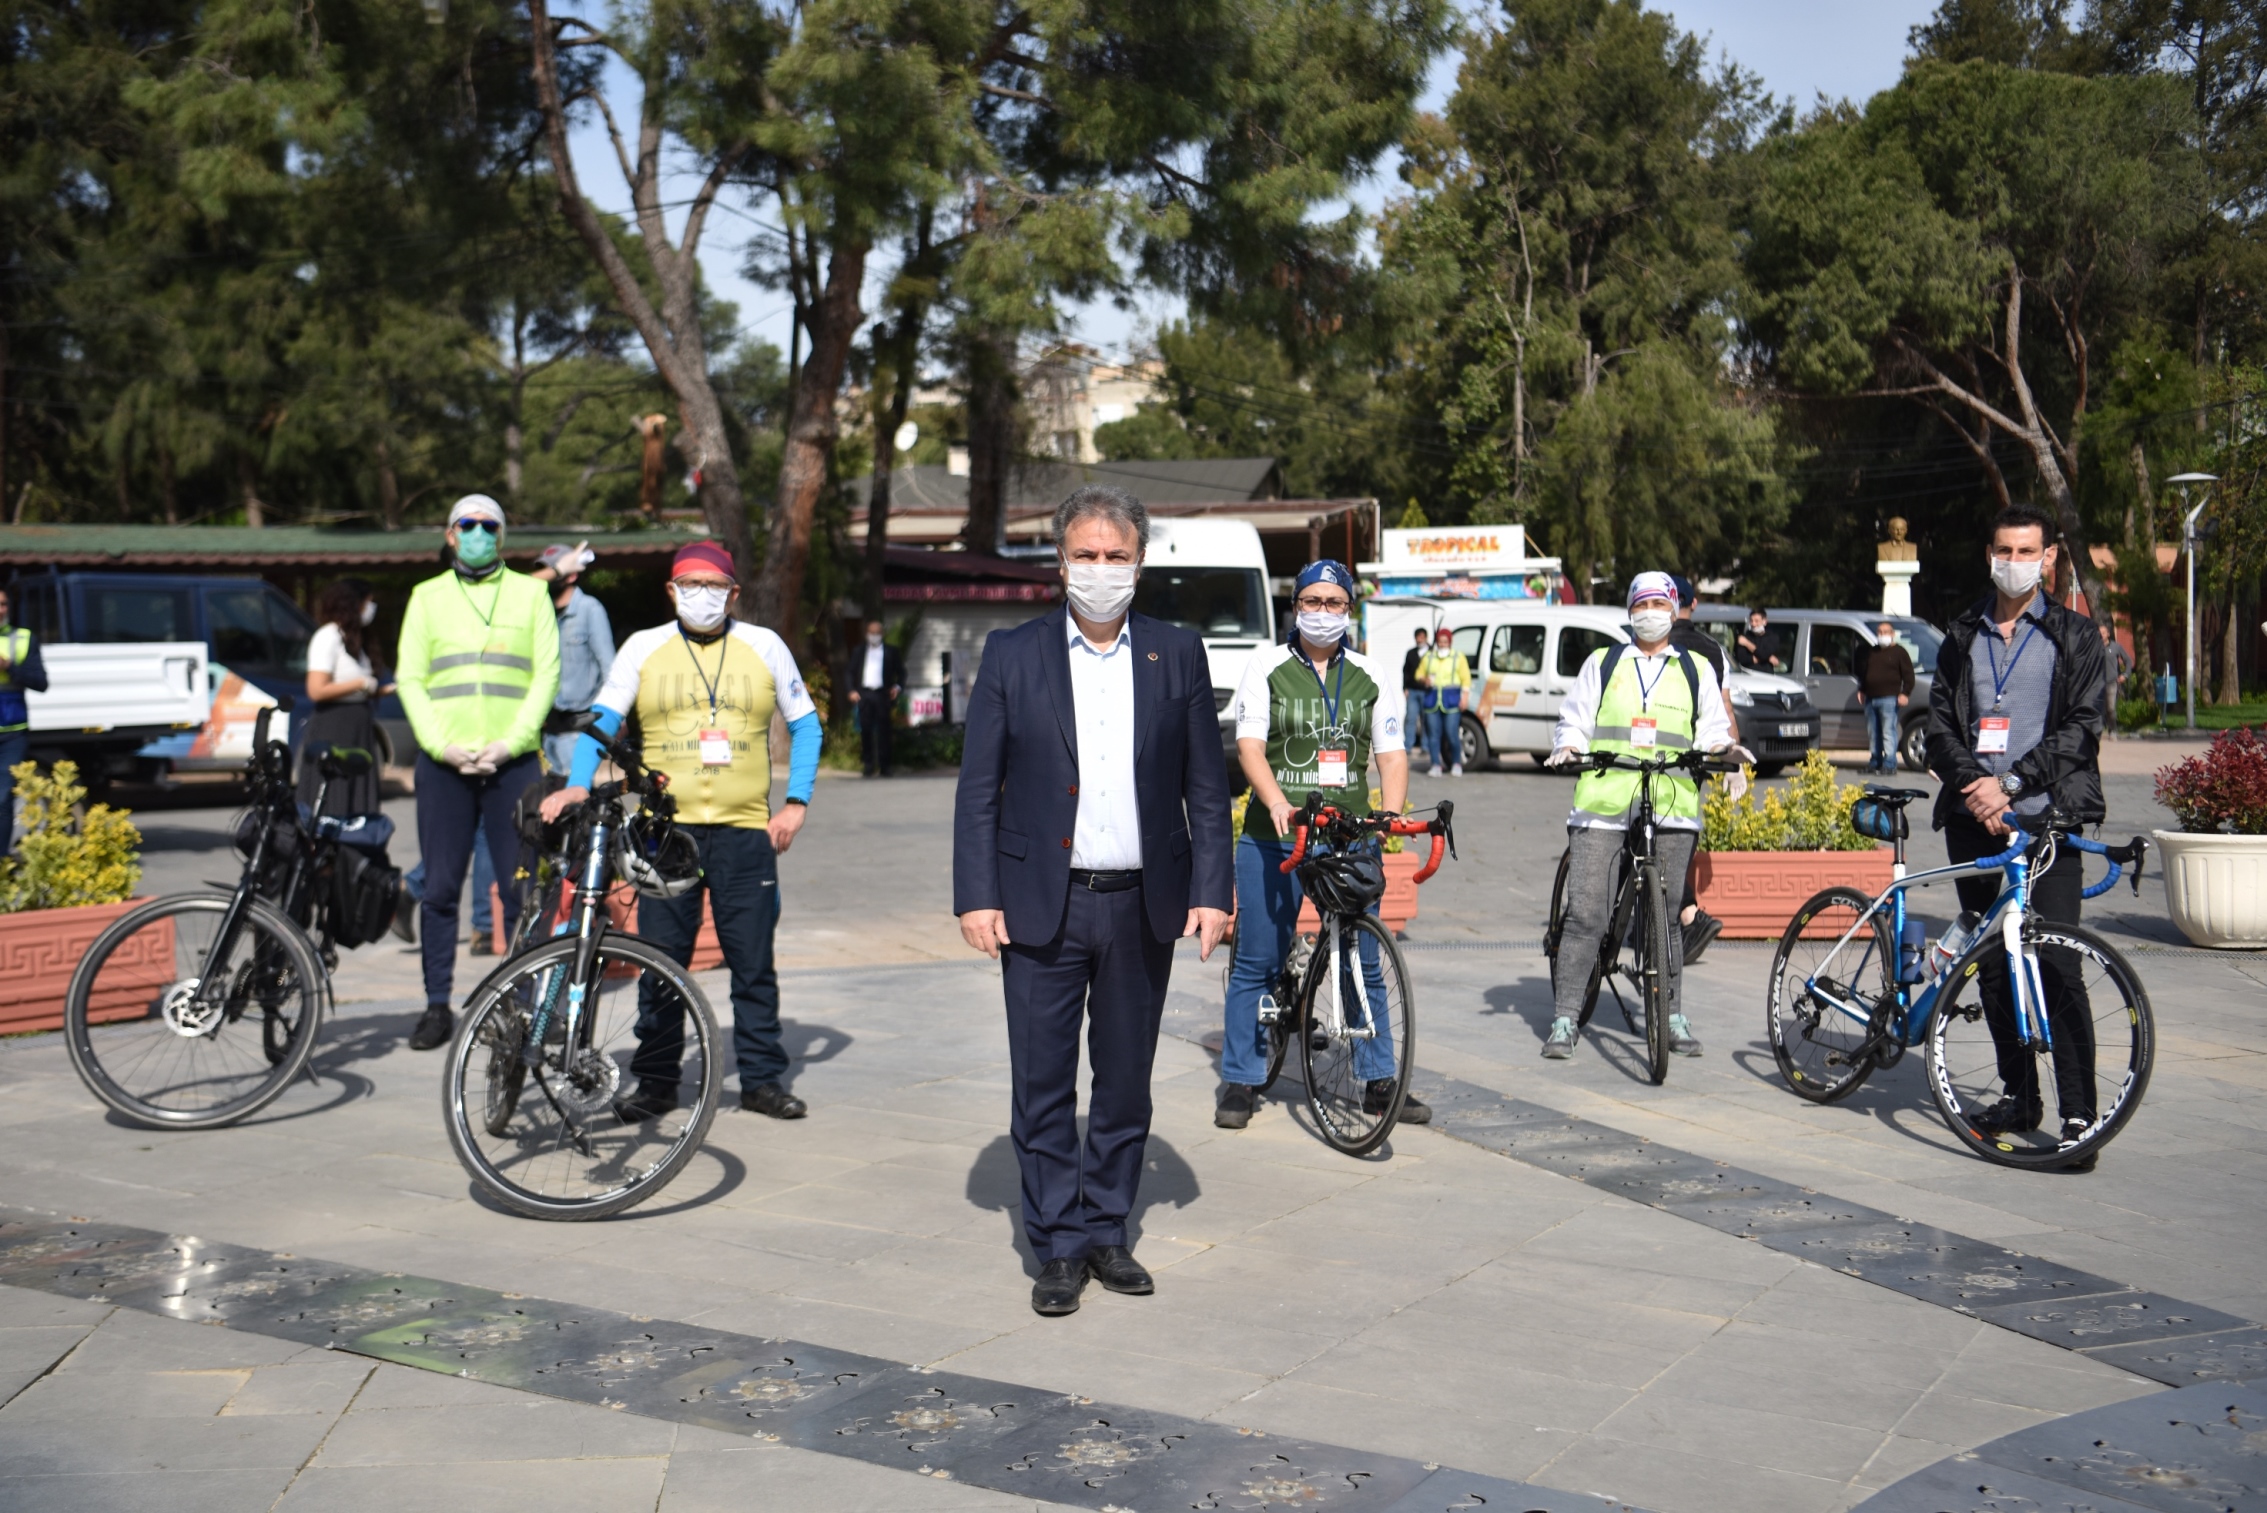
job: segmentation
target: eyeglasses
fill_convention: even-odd
[[[1303,596],[1296,600],[1296,607],[1303,610],[1327,612],[1348,610],[1351,602],[1342,596],[1323,598]]]
[[[466,519],[453,522],[454,529],[461,534],[473,530],[485,531],[491,534],[500,534],[501,529],[495,522],[484,519]]]

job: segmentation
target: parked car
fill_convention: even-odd
[[[1473,669],[1476,706],[1460,720],[1464,765],[1474,769],[1517,751],[1540,765],[1548,755],[1560,705],[1590,652],[1631,638],[1625,612],[1605,606],[1567,606],[1540,600],[1371,599],[1364,604],[1366,643],[1378,654],[1399,657],[1419,623],[1434,629],[1445,623]],[[1820,743],[1820,720],[1800,682],[1734,668],[1726,687],[1746,745],[1756,753],[1758,774],[1772,776]]]
[[[1903,713],[1899,745],[1899,766],[1919,771],[1926,767],[1925,736],[1929,696],[1943,635],[1936,627],[1916,618],[1871,614],[1861,611],[1769,607],[1766,612],[1792,676],[1798,678],[1822,717],[1821,744],[1834,749],[1866,749],[1867,732],[1857,673],[1860,657],[1873,645],[1878,625],[1887,618],[1914,664],[1917,684]],[[1745,628],[1747,610],[1735,606],[1705,605],[1697,607],[1694,618],[1729,648],[1738,631]]]

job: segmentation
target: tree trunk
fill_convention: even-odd
[[[7,497],[7,484],[9,456],[10,414],[8,383],[10,372],[7,340],[8,324],[4,312],[0,312],[0,508],[5,508]]]
[[[238,478],[246,525],[255,528],[262,528],[265,524],[265,506],[258,493],[255,465],[249,453],[240,451],[237,458]]]
[[[398,531],[403,527],[402,510],[397,474],[391,460],[390,445],[387,439],[380,437],[375,446],[376,472],[381,519],[385,530]]]
[[[2217,703],[2223,705],[2236,705],[2242,702],[2240,678],[2240,628],[2243,622],[2240,612],[2240,593],[2231,592],[2222,629],[2220,682]]]
[[[1013,339],[985,331],[972,337],[967,347],[966,408],[970,458],[968,485],[969,508],[962,541],[969,550],[996,554],[1006,540],[1008,477],[1019,453],[1020,430]]]
[[[169,526],[179,524],[176,484],[175,462],[170,449],[161,445],[158,449],[159,474],[164,522]]]
[[[506,491],[508,500],[516,508],[522,495],[524,451],[524,393],[527,377],[524,349],[525,316],[515,304],[512,323],[512,363],[509,377],[507,422],[504,430]]]
[[[909,306],[901,309],[887,344],[892,387],[888,404],[877,408],[867,530],[865,544],[866,581],[863,608],[866,620],[883,618],[885,566],[897,432],[904,424],[909,408],[922,319],[919,307]],[[882,348],[877,332],[877,355]],[[877,377],[883,364],[876,362]]]
[[[809,312],[810,350],[794,385],[776,505],[771,516],[764,566],[754,585],[752,615],[782,635],[792,649],[804,650],[804,637],[799,623],[802,591],[815,507],[828,479],[830,456],[839,432],[836,403],[852,344],[864,315],[858,303],[868,249],[863,242],[836,245],[831,252],[826,286]]]

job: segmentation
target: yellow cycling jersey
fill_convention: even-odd
[[[680,819],[686,823],[761,827],[770,819],[769,729],[774,711],[790,722],[815,709],[791,653],[774,631],[734,620],[725,634],[704,644],[687,637],[676,623],[641,631],[624,642],[594,703],[637,717],[645,763],[668,777]]]

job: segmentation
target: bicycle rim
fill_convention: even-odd
[[[1872,899],[1851,888],[1826,888],[1797,909],[1776,949],[1767,990],[1767,1034],[1782,1077],[1795,1094],[1818,1104],[1838,1101],[1860,1086],[1877,1063],[1868,1049],[1870,1028],[1885,1003],[1894,1009],[1895,986],[1889,926],[1881,914],[1836,949],[1871,907]],[[1849,1001],[1869,1010],[1869,1021],[1861,1023],[1836,1006],[1836,1000]]]
[[[2138,976],[2116,948],[2088,929],[2034,920],[2027,921],[2023,939],[2051,966],[2057,955],[2065,966],[2050,978],[2049,995],[2067,993],[2068,973],[2074,969],[2088,1001],[2082,1020],[2094,1036],[2092,1076],[2072,1079],[2093,1105],[2076,1111],[2092,1119],[2085,1136],[2068,1142],[2059,1139],[2060,1122],[2069,1114],[2051,1057],[2032,1048],[2020,1048],[2015,1065],[2027,1058],[2035,1091],[2040,1128],[1987,1132],[1974,1128],[1975,1117],[2010,1095],[1985,1009],[1987,988],[1996,993],[1994,962],[2005,963],[2000,932],[1991,929],[1955,967],[1929,1026],[1929,1080],[1940,1115],[1961,1143],[1985,1159],[2007,1166],[2054,1168],[2086,1159],[2115,1137],[2136,1112],[2154,1066],[2153,1014]],[[2067,1043],[2066,1018],[2056,1017],[2050,1027]]]
[[[448,1053],[443,1092],[445,1121],[453,1148],[477,1185],[503,1206],[530,1217],[557,1220],[597,1219],[641,1203],[667,1184],[696,1153],[715,1115],[722,1082],[724,1048],[706,998],[683,970],[647,942],[609,932],[599,943],[571,1046],[566,1025],[578,940],[562,937],[503,963],[476,989]],[[680,1047],[655,1046],[653,1065],[636,1066],[641,995],[650,999],[654,1019],[684,1026]],[[679,1107],[653,1120],[625,1120],[616,1106],[641,1089],[673,1088]],[[525,1054],[531,1039],[541,1042],[533,1058]]]
[[[320,1030],[328,980],[311,944],[297,927],[265,901],[251,900],[225,955],[214,951],[231,901],[225,894],[162,897],[120,918],[99,936],[74,972],[65,1003],[65,1040],[72,1063],[85,1085],[110,1108],[135,1121],[164,1128],[205,1129],[235,1123],[274,1102],[305,1068]]]
[[[1563,931],[1565,900],[1565,890],[1571,863],[1571,846],[1563,850],[1556,867],[1551,894],[1544,945],[1545,958],[1555,961]]]
[[[1668,1076],[1670,1050],[1669,1011],[1669,953],[1667,910],[1663,881],[1657,861],[1649,860],[1641,866],[1637,884],[1640,942],[1635,974],[1637,991],[1633,996],[1642,1003],[1650,1080],[1656,1085],[1664,1084]]]
[[[1327,931],[1319,938],[1299,995],[1300,1041],[1308,1107],[1325,1142],[1346,1154],[1360,1156],[1375,1150],[1390,1135],[1404,1099],[1414,1045],[1413,1010],[1404,963],[1390,933],[1372,916],[1340,920],[1334,950]],[[1330,979],[1338,979],[1338,1015],[1333,1015]]]

